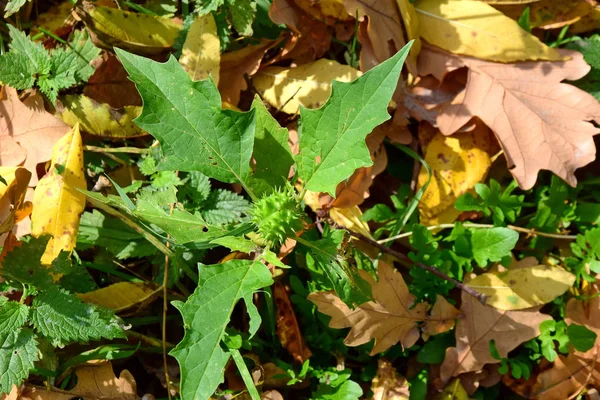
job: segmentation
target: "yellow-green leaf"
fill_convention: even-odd
[[[300,104],[308,108],[317,108],[324,104],[330,96],[332,79],[342,82],[350,82],[361,76],[361,72],[349,66],[340,64],[332,60],[320,59],[315,62],[301,65],[295,68],[269,67],[257,73],[253,79],[254,86],[265,100],[274,107],[280,109],[284,112],[290,114],[298,113]]]
[[[123,311],[143,302],[150,301],[161,291],[145,283],[123,282],[119,282],[103,288],[86,293],[76,295],[85,302],[102,306],[117,312]]]
[[[32,232],[34,236],[49,234],[54,237],[49,241],[46,251],[42,257],[42,263],[49,265],[56,256],[62,251],[71,251],[75,246],[81,214],[85,207],[86,196],[77,189],[86,189],[83,164],[83,147],[78,123],[68,133],[55,144],[49,171],[38,183],[33,195]]]
[[[410,50],[409,59],[413,65],[417,66],[417,60],[421,47],[419,19],[414,6],[409,0],[397,0],[398,6],[404,23],[404,27],[409,41],[414,39],[414,42]]]
[[[141,112],[142,107],[136,106],[127,106],[118,109],[110,107],[107,103],[99,103],[89,97],[82,95],[67,95],[59,99],[63,106],[57,107],[57,116],[64,122],[72,127],[79,123],[82,131],[92,134],[105,137],[122,138],[129,138],[148,134],[138,127],[133,123],[133,119],[137,118]]]
[[[516,21],[506,16],[488,4],[473,0],[419,0],[415,5],[420,25],[421,37],[430,43],[454,53],[471,56],[487,60],[507,63],[524,60],[562,60],[563,58],[556,50],[547,46],[534,36],[521,29]]]
[[[482,274],[468,282],[469,286],[484,294],[488,295],[487,305],[503,310],[519,310],[541,305],[548,303],[564,293],[572,286],[575,280],[575,276],[561,268],[543,265],[538,265],[531,267],[510,269],[503,272],[491,272]]]
[[[179,62],[189,74],[193,81],[205,79],[210,75],[217,86],[219,82],[220,62],[220,42],[217,33],[217,27],[213,16],[210,13],[203,16],[197,17],[192,24],[187,35]]]

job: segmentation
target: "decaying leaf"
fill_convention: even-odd
[[[70,251],[75,247],[80,216],[85,207],[86,196],[77,189],[86,189],[86,184],[83,166],[83,146],[78,124],[54,145],[50,167],[47,173],[39,182],[35,190],[33,199],[32,226],[32,234],[36,236],[47,234],[53,235],[42,258],[42,263],[48,265],[63,251]]]
[[[88,303],[99,305],[117,312],[121,312],[131,308],[141,303],[146,305],[153,300],[159,294],[160,290],[148,284],[143,283],[123,282],[119,282],[90,292],[77,295],[80,299]]]
[[[569,27],[569,33],[578,34],[591,31],[596,30],[600,27],[600,4],[597,4],[588,14],[584,16],[579,20]]]
[[[121,108],[127,106],[142,106],[141,98],[135,87],[134,83],[128,79],[128,74],[120,62],[114,54],[106,52],[98,59],[98,65],[95,70],[84,89],[84,94],[99,103],[105,103],[114,108]]]
[[[325,292],[311,293],[307,298],[317,306],[319,311],[332,317],[329,326],[336,329],[352,328],[343,342],[349,346],[357,346],[375,340],[371,355],[382,352],[398,342],[405,348],[411,347],[420,338],[417,323],[426,319],[427,304],[423,303],[418,304],[413,307],[414,297],[410,294],[401,274],[389,265],[380,262],[378,269],[378,283],[374,281],[366,272],[360,271],[363,278],[372,284],[372,292],[376,302],[371,301],[363,304],[352,310],[332,292]]]
[[[392,363],[384,359],[378,359],[377,375],[372,379],[371,390],[373,393],[372,400],[408,400],[410,396],[408,381],[398,373],[392,365]]]
[[[455,325],[455,321],[459,315],[459,311],[444,298],[438,294],[436,297],[436,301],[431,311],[422,328],[422,337],[426,342],[430,336],[446,332],[452,329]]]
[[[511,172],[522,188],[529,189],[533,186],[541,169],[552,171],[571,185],[577,184],[574,171],[595,159],[593,136],[599,132],[589,121],[593,120],[600,121],[600,103],[591,95],[573,86],[560,82],[565,79],[574,80],[582,78],[590,69],[580,52],[559,50],[560,54],[572,58],[568,61],[548,62],[526,62],[514,64],[492,63],[466,57],[461,58],[428,47],[421,52],[419,67],[421,71],[439,76],[439,65],[454,68],[457,64],[469,67],[468,81],[465,91],[440,108],[437,120],[440,131],[447,136],[454,133],[476,116],[494,131],[505,154]]]
[[[544,44],[534,36],[521,29],[517,22],[506,16],[491,6],[482,2],[473,0],[418,0],[415,5],[419,21],[421,37],[430,43],[453,53],[476,57],[487,60],[502,62],[512,62],[526,60],[561,60],[566,56]]]
[[[60,98],[57,107],[57,113],[61,120],[73,128],[78,123],[81,130],[91,134],[105,137],[120,138],[129,138],[147,135],[144,131],[132,122],[136,118],[141,114],[142,107],[136,106],[127,106],[117,109],[111,107],[105,103],[99,103],[92,99],[84,95],[67,95]]]
[[[529,23],[532,28],[553,29],[572,24],[578,21],[584,16],[590,13],[595,5],[592,1],[584,0],[541,0],[531,4],[497,4],[495,7],[504,14],[516,20],[522,15],[526,7],[530,7],[529,16]]]
[[[305,342],[297,321],[293,308],[286,290],[282,283],[276,282],[272,287],[274,301],[276,305],[276,312],[277,334],[282,346],[287,350],[298,363],[302,363],[312,356],[312,353]]]
[[[522,343],[539,335],[539,324],[552,316],[540,313],[537,309],[518,311],[503,311],[482,304],[475,298],[463,292],[461,298],[462,302],[460,310],[461,316],[458,320],[456,331],[456,347],[447,348],[445,359],[441,366],[441,380],[446,383],[450,378],[468,372],[477,371],[487,364],[495,364],[501,362],[491,356],[489,349],[489,341],[494,340],[500,357],[507,357],[508,353]]]
[[[352,20],[353,15],[349,15],[344,7],[343,0],[322,0],[317,2],[310,0],[294,0],[295,4],[303,10],[318,19],[332,25],[338,21],[345,21]]]
[[[7,183],[0,183],[0,243],[3,242],[3,234],[12,230],[15,224],[27,217],[31,212],[33,204],[25,199],[29,182],[31,178],[31,172],[21,167],[0,167],[0,175]]]
[[[328,100],[331,93],[331,83],[334,79],[341,82],[351,82],[363,74],[349,66],[340,64],[334,60],[320,59],[313,63],[301,65],[294,68],[268,67],[259,71],[253,78],[253,84],[262,97],[274,107],[290,114],[298,114],[300,105],[309,108],[318,108]]]
[[[220,60],[220,42],[217,33],[217,27],[213,15],[210,13],[196,18],[189,29],[179,62],[190,75],[193,81],[201,80],[211,76],[217,86],[219,82]]]
[[[469,281],[468,285],[479,292],[489,296],[486,303],[490,306],[503,310],[519,310],[542,305],[548,303],[564,293],[575,283],[575,276],[559,267],[537,265],[530,267],[511,269],[501,272],[491,272],[482,274]]]
[[[16,90],[5,85],[0,90],[0,166],[13,166],[22,165],[33,174],[29,186],[35,186],[38,181],[36,172],[36,164],[50,160],[52,153],[52,148],[56,142],[68,132],[70,127],[44,110],[42,97],[38,95],[28,97],[24,102],[20,101]]]

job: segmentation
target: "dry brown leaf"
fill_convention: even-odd
[[[378,269],[378,282],[374,281],[366,272],[360,271],[362,277],[371,283],[373,296],[376,302],[371,301],[363,304],[352,310],[332,292],[325,292],[311,293],[307,298],[317,306],[319,311],[332,317],[329,326],[336,329],[352,328],[343,342],[348,346],[357,346],[375,340],[371,355],[382,352],[399,342],[405,348],[412,347],[420,337],[417,323],[426,319],[427,303],[420,303],[413,307],[414,296],[410,294],[401,274],[390,265],[380,262]]]
[[[100,103],[106,103],[115,108],[121,108],[127,106],[141,106],[142,102],[141,98],[133,82],[128,79],[128,74],[120,62],[114,54],[106,52],[102,56],[99,63],[84,89],[84,94]]]
[[[550,170],[574,187],[577,181],[573,172],[595,159],[593,136],[599,132],[589,121],[593,120],[600,121],[600,103],[591,95],[573,86],[559,82],[566,79],[575,80],[584,76],[590,69],[580,52],[559,50],[563,56],[570,56],[571,60],[554,62],[544,61],[509,64],[493,63],[466,57],[458,57],[429,46],[421,52],[420,63],[426,71],[426,66],[437,63],[455,66],[457,61],[470,69],[465,91],[440,108],[437,123],[441,132],[448,136],[457,131],[474,117],[478,117],[494,131],[504,151],[511,172],[522,188],[529,189],[533,186],[541,169]]]
[[[276,305],[276,319],[277,329],[276,333],[280,340],[281,344],[292,356],[298,363],[302,363],[313,355],[305,342],[297,321],[293,308],[286,290],[282,283],[276,282],[273,286],[273,298]]]
[[[495,364],[501,362],[491,356],[489,349],[489,340],[494,340],[500,357],[507,357],[508,353],[524,342],[538,336],[540,323],[552,317],[541,313],[536,309],[517,311],[502,311],[482,304],[475,298],[463,292],[461,297],[462,303],[460,310],[461,316],[458,321],[456,329],[456,347],[447,348],[445,359],[441,366],[440,376],[443,382],[447,382],[451,378],[467,372],[477,371],[487,364]]]
[[[55,143],[69,131],[70,127],[49,113],[44,110],[42,97],[36,94],[27,98],[24,102],[20,101],[16,90],[5,85],[0,90],[0,166],[13,166],[22,165],[33,174],[29,186],[35,186],[38,181],[36,170],[36,164],[49,161],[52,156],[52,149]]]
[[[569,27],[569,34],[578,34],[596,30],[600,27],[600,4],[597,4],[590,13],[589,13],[575,23]]]
[[[436,297],[436,301],[431,311],[422,328],[422,337],[426,342],[430,336],[446,332],[452,329],[455,325],[455,321],[459,314],[459,311],[442,296],[438,294]]]
[[[349,21],[353,19],[353,15],[349,15],[343,5],[343,0],[322,0],[318,1],[310,0],[294,0],[295,4],[303,10],[318,19],[330,25],[334,24],[338,21]]]
[[[390,362],[384,359],[378,359],[377,375],[372,379],[371,390],[373,393],[371,400],[408,400],[410,396],[408,381],[397,372]]]
[[[29,182],[31,178],[31,172],[24,168],[18,167],[0,167],[0,174],[6,182],[6,184],[0,184],[0,244],[4,241],[4,233],[11,231],[15,224],[28,217],[32,209],[32,203],[25,200]]]
[[[553,29],[558,28],[575,23],[583,17],[591,12],[594,7],[593,1],[585,0],[541,0],[532,4],[495,5],[495,8],[517,21],[524,11],[526,7],[530,7],[530,14],[529,23],[532,28]]]

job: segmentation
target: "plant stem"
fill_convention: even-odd
[[[133,147],[113,147],[115,148],[102,147],[86,145],[84,147],[84,151],[92,152],[107,153],[121,153],[142,154],[146,154],[150,152],[150,149],[141,148]]]
[[[534,236],[548,237],[550,238],[568,240],[576,240],[577,235],[557,234],[548,233],[536,231],[535,229],[525,228],[512,225],[509,225],[505,227],[518,232],[525,233]],[[407,232],[397,235],[389,237],[389,238],[377,241],[377,243],[381,244],[397,240],[402,238],[411,236],[414,233],[412,232]],[[480,228],[492,228],[496,227],[492,224],[466,223],[462,225],[466,228],[482,229]],[[448,224],[441,224],[427,227],[428,230],[445,229],[452,228],[456,225],[447,223]]]
[[[454,284],[458,288],[464,291],[478,300],[485,305],[488,296],[478,292],[472,288],[448,276],[434,267],[430,266],[411,260],[408,256],[390,248],[374,240],[368,238],[359,233],[347,230],[351,235],[372,245],[381,251],[390,255],[402,261],[408,262],[441,278]]]

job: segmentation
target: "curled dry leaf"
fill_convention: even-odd
[[[42,257],[42,263],[48,265],[64,250],[69,252],[75,247],[81,212],[85,209],[86,196],[77,189],[86,189],[83,162],[83,146],[78,124],[54,145],[50,167],[47,173],[39,182],[35,190],[33,200],[33,211],[31,216],[32,226],[32,234],[36,236],[49,234],[53,236],[48,243],[46,251]]]
[[[20,101],[16,90],[4,84],[0,91],[0,166],[13,166],[22,165],[33,174],[29,186],[35,186],[38,181],[36,167],[37,163],[47,162],[52,156],[52,148],[56,142],[68,132],[70,127],[46,111],[43,106],[43,98],[39,95],[34,95],[27,98],[24,102]]]
[[[384,359],[379,359],[376,376],[372,379],[371,390],[373,393],[371,400],[408,400],[410,396],[408,381],[398,373],[396,369],[392,365],[392,363]]]
[[[513,19],[518,20],[523,13],[526,7],[529,7],[529,23],[532,28],[551,29],[561,28],[561,27],[572,24],[580,20],[584,16],[590,13],[594,7],[594,2],[587,0],[541,0],[531,4],[509,4],[505,5],[501,4],[496,5],[495,8]]]
[[[495,364],[501,362],[491,356],[489,349],[489,341],[494,340],[500,357],[507,357],[508,353],[517,347],[522,343],[540,335],[539,324],[553,317],[540,313],[537,309],[518,311],[503,311],[482,304],[475,298],[463,292],[461,299],[462,303],[460,309],[461,317],[458,321],[456,329],[456,347],[447,348],[445,358],[441,366],[441,380],[446,383],[450,378],[468,372],[477,371],[487,364]]]
[[[88,303],[99,305],[117,312],[121,312],[129,309],[137,305],[144,306],[148,304],[160,294],[161,290],[147,283],[135,282],[118,282],[97,290],[77,295],[80,299]]]
[[[220,41],[217,32],[217,26],[213,15],[210,13],[205,15],[196,17],[194,21],[191,25],[182,49],[182,53],[179,62],[188,73],[193,81],[199,81],[211,76],[215,84],[219,85],[220,60],[221,62],[220,47]]]
[[[128,74],[116,56],[112,53],[104,52],[100,59],[94,73],[90,78],[84,89],[84,94],[99,103],[106,103],[112,107],[117,109],[127,106],[141,106],[142,102],[141,98],[133,82],[128,79]]]
[[[422,337],[426,342],[430,336],[446,332],[455,327],[455,322],[460,312],[442,296],[438,294],[436,297],[436,301],[431,311],[422,328]]]
[[[514,64],[492,63],[466,57],[461,58],[429,47],[421,52],[420,67],[424,71],[443,77],[438,68],[431,70],[426,66],[434,64],[455,67],[457,62],[469,68],[468,81],[464,92],[439,108],[437,123],[441,132],[446,135],[456,132],[474,117],[478,117],[493,130],[505,154],[511,172],[522,188],[529,189],[533,186],[541,169],[550,170],[574,187],[577,182],[573,171],[595,160],[594,135],[600,132],[589,120],[600,121],[600,103],[591,95],[573,86],[560,82],[565,79],[574,80],[584,77],[590,69],[580,52],[559,50],[564,56],[572,57],[569,61],[547,62],[526,62]]]
[[[4,233],[11,231],[16,224],[31,214],[32,205],[30,201],[26,201],[25,197],[27,192],[29,182],[31,178],[31,172],[24,168],[20,167],[0,167],[0,175],[6,182],[6,184],[0,183],[0,244],[4,241]]]
[[[349,21],[353,19],[353,15],[349,15],[344,7],[343,0],[322,0],[316,2],[312,0],[294,0],[295,4],[307,13],[324,22],[330,25],[334,24],[338,21]]]
[[[282,283],[276,282],[272,287],[274,301],[276,305],[276,311],[277,335],[282,345],[292,356],[297,363],[303,363],[312,356],[312,353],[306,344],[303,336],[301,332],[291,303],[287,291]]]
[[[417,323],[426,319],[427,304],[421,303],[414,305],[414,297],[410,294],[401,274],[388,264],[380,262],[378,269],[378,282],[374,281],[365,271],[359,271],[362,277],[371,283],[373,296],[376,302],[371,301],[363,304],[352,310],[332,292],[325,292],[311,293],[307,298],[315,304],[320,312],[332,317],[329,326],[336,329],[352,328],[343,342],[348,346],[357,346],[375,340],[371,355],[382,352],[399,342],[405,348],[412,347],[420,337]]]

